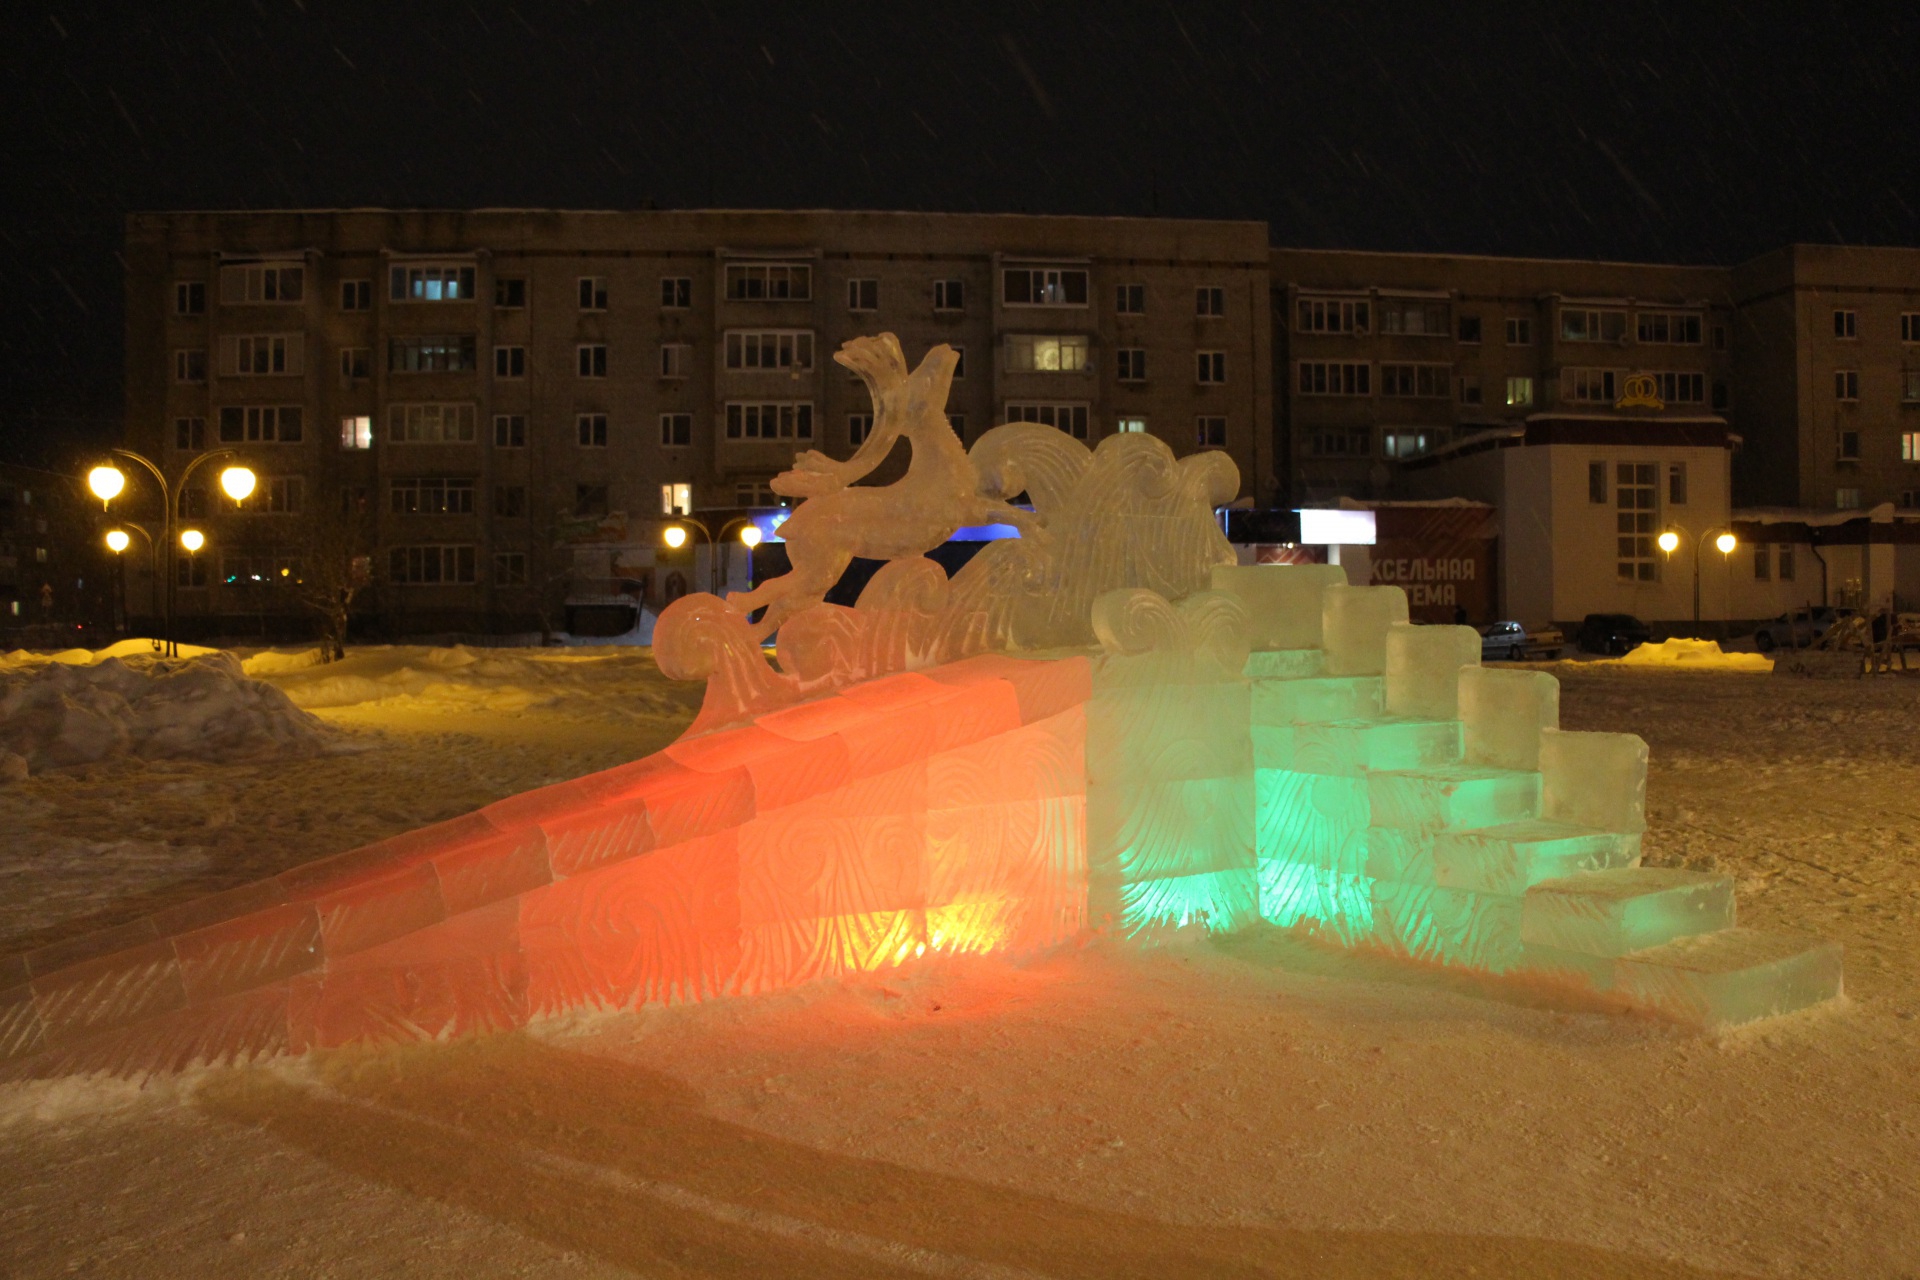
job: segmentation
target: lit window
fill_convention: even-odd
[[[1116,431],[1120,433],[1134,433],[1143,434],[1147,432],[1147,419],[1138,417],[1123,417],[1116,420]]]
[[[475,289],[475,269],[470,266],[448,265],[396,265],[390,269],[390,300],[397,302],[464,302],[473,300]]]
[[[691,483],[665,483],[661,487],[662,513],[669,516],[683,516],[690,515],[692,510],[692,487]]]
[[[347,415],[341,419],[341,448],[351,450],[365,450],[371,448],[371,417],[367,415]]]
[[[1008,335],[1005,340],[1006,368],[1011,372],[1077,372],[1085,370],[1088,364],[1089,342],[1085,335]]]

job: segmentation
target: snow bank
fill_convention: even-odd
[[[1640,645],[1621,658],[1611,660],[1625,665],[1763,672],[1770,672],[1774,666],[1772,660],[1756,653],[1724,652],[1716,641],[1679,638],[1671,638],[1657,644],[1649,643]]]
[[[305,708],[336,708],[406,700],[425,709],[516,711],[591,691],[593,697],[607,697],[606,673],[642,674],[641,668],[607,653],[560,649],[471,649],[457,644],[451,647],[401,646],[358,647],[334,664],[294,664],[293,655],[261,654],[248,660],[248,671],[272,680],[295,705]],[[657,686],[658,676],[647,661],[643,670]],[[592,668],[600,678],[586,678]],[[275,665],[261,663],[271,657]]]
[[[271,685],[248,678],[233,655],[207,649],[180,659],[155,659],[149,652],[143,656],[93,656],[85,663],[60,655],[40,661],[13,655],[0,664],[0,776],[29,772],[94,762],[121,755],[234,761],[317,754],[324,747],[324,727]]]

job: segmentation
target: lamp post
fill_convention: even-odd
[[[175,522],[179,497],[196,470],[210,461],[235,458],[234,450],[219,450],[202,454],[190,461],[177,480],[170,483],[162,469],[144,455],[118,447],[110,452],[144,467],[159,487],[163,503],[162,536],[156,539],[143,528],[142,533],[148,537],[156,570],[161,545],[170,548],[176,544]],[[126,473],[110,462],[92,468],[88,475],[89,488],[110,510],[110,504],[126,488]],[[219,478],[222,489],[237,505],[252,493],[258,480],[253,470],[235,463],[224,468]],[[166,657],[178,656],[174,634],[177,574],[171,573],[166,576],[164,639]],[[205,535],[195,528],[178,534],[178,541],[191,555],[205,545]],[[189,534],[194,541],[188,546]]]
[[[1711,537],[1714,547],[1723,555],[1723,565],[1737,545],[1737,539],[1730,529],[1715,525],[1696,538],[1690,534],[1686,535],[1691,544],[1693,565],[1693,620],[1697,627],[1700,621],[1700,583],[1701,579],[1700,544]],[[1657,545],[1670,557],[1677,548],[1685,531],[1676,526],[1671,526],[1658,536]]]
[[[678,516],[676,524],[669,525],[663,532],[663,540],[669,548],[678,549],[687,543],[689,535],[686,526],[691,525],[705,535],[708,545],[714,549],[709,569],[709,580],[717,593],[720,580],[719,557],[719,543],[736,524],[742,526],[739,537],[748,552],[749,577],[751,573],[751,552],[763,539],[762,532],[750,517],[736,517],[721,525],[718,538],[704,522],[690,516]]]
[[[124,554],[132,542],[128,530],[138,532],[149,544],[150,569],[155,561],[155,549],[153,535],[138,524],[129,523],[109,530],[104,537],[105,544],[115,556],[119,618],[119,630],[124,633],[128,628]]]

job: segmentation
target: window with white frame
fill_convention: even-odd
[[[665,413],[660,415],[661,445],[669,447],[678,447],[691,445],[693,415],[690,413]]]
[[[663,515],[672,516],[689,516],[692,512],[692,499],[693,485],[688,482],[672,482],[661,484],[661,510]]]
[[[1371,326],[1371,303],[1365,299],[1299,297],[1296,306],[1296,330],[1305,333],[1336,334],[1367,334]]]
[[[526,446],[526,419],[524,415],[516,414],[494,415],[493,421],[494,431],[494,445],[498,448],[521,448]]]
[[[864,443],[872,431],[874,415],[870,413],[852,413],[847,416],[847,427],[849,444],[856,447]]]
[[[759,262],[733,262],[726,265],[724,274],[726,295],[728,301],[805,301],[811,298],[811,265],[803,263]]]
[[[786,505],[784,500],[773,491],[767,480],[736,480],[734,491],[735,505],[741,507],[773,507]]]
[[[1005,368],[1010,372],[1082,372],[1088,368],[1090,345],[1087,335],[1071,334],[1008,334],[1004,340]]]
[[[347,347],[340,350],[340,373],[342,384],[351,387],[356,383],[371,378],[371,349],[366,347]]]
[[[1611,500],[1611,495],[1608,463],[1601,461],[1595,461],[1588,464],[1588,479],[1589,501],[1595,505],[1607,505]]]
[[[1370,396],[1372,392],[1372,366],[1364,362],[1342,362],[1302,361],[1297,364],[1296,390],[1299,394],[1314,396]]]
[[[1451,379],[1452,367],[1448,364],[1383,362],[1380,366],[1380,395],[1388,397],[1446,398],[1451,395]]]
[[[1480,406],[1483,402],[1483,389],[1481,377],[1477,374],[1461,374],[1457,380],[1460,401],[1463,406]]]
[[[1505,335],[1507,346],[1523,346],[1532,344],[1533,339],[1531,318],[1523,317],[1508,317],[1505,321]]]
[[[1225,416],[1215,415],[1198,415],[1196,419],[1196,448],[1225,448],[1227,443],[1227,420]]]
[[[608,372],[607,346],[603,344],[578,344],[576,350],[578,376],[582,378],[605,378]]]
[[[1450,306],[1446,302],[1397,298],[1382,298],[1377,303],[1379,332],[1383,334],[1445,337],[1451,334]]]
[[[174,353],[174,380],[179,383],[187,384],[204,383],[207,379],[207,369],[206,350],[195,348],[193,349],[176,349]]]
[[[1667,465],[1667,501],[1670,506],[1685,506],[1688,501],[1688,475],[1686,462],[1674,462]]]
[[[609,438],[608,423],[608,415],[604,413],[581,413],[576,416],[577,444],[582,447],[597,448],[607,447]]]
[[[1636,337],[1638,342],[1652,344],[1700,345],[1702,340],[1702,317],[1696,313],[1673,311],[1643,311],[1636,314]]]
[[[426,544],[391,548],[389,555],[389,581],[396,585],[453,585],[472,584],[475,579],[476,548],[471,544]]]
[[[577,279],[577,295],[578,309],[582,311],[607,311],[609,304],[609,285],[608,278],[603,276],[582,276]]]
[[[1086,440],[1089,434],[1089,406],[1086,402],[1062,403],[1013,402],[1004,405],[1003,422],[1031,422],[1056,428],[1076,439]]]
[[[962,312],[965,308],[965,281],[958,279],[935,280],[933,287],[933,309],[937,312]]]
[[[475,406],[470,402],[441,403],[437,402],[396,403],[389,407],[389,444],[475,443]]]
[[[515,551],[494,552],[494,585],[506,587],[525,586],[528,582],[527,559],[525,552]]]
[[[737,441],[811,440],[813,436],[813,404],[809,401],[781,401],[751,402],[736,401],[726,404],[726,439]]]
[[[1900,315],[1900,327],[1901,339],[1902,343],[1920,343],[1920,312],[1907,312]]]
[[[219,438],[221,443],[298,443],[303,439],[304,409],[298,405],[222,406],[219,419]]]
[[[1115,423],[1116,432],[1122,434],[1144,434],[1148,432],[1147,418],[1134,416],[1118,418]]]
[[[692,305],[692,279],[688,277],[662,277],[660,282],[661,288],[661,308],[668,310],[681,310],[690,309]]]
[[[1857,338],[1857,312],[1850,309],[1834,309],[1832,313],[1833,336],[1838,339],[1849,340]]]
[[[1571,342],[1616,342],[1625,337],[1627,313],[1623,310],[1563,307],[1560,313],[1561,325],[1561,340]]]
[[[220,268],[221,301],[228,304],[261,303],[296,303],[304,300],[304,266],[292,264],[262,264],[225,265]]]
[[[1311,456],[1336,458],[1345,457],[1369,457],[1372,452],[1372,429],[1367,427],[1315,429],[1308,437],[1308,451]]]
[[[663,343],[660,348],[659,359],[659,376],[664,379],[682,379],[690,377],[693,347],[689,343]]]
[[[205,447],[206,435],[206,418],[196,416],[175,418],[174,448],[179,451],[192,452],[202,451]]]
[[[1837,461],[1858,461],[1861,455],[1860,434],[1857,429],[1840,429],[1837,434]]]
[[[1145,287],[1143,283],[1124,283],[1116,286],[1116,313],[1123,315],[1145,315]]]
[[[1433,447],[1434,435],[1431,431],[1416,429],[1387,429],[1382,432],[1382,456],[1391,459],[1402,460],[1424,455]]]
[[[372,284],[371,279],[350,279],[340,281],[340,309],[345,312],[362,312],[371,310]]]
[[[411,335],[389,339],[389,373],[428,373],[467,372],[475,369],[477,360],[477,343],[474,335]]]
[[[725,336],[726,367],[731,370],[811,370],[814,366],[814,333],[810,330],[760,330],[756,331],[729,331]]]
[[[1901,461],[1909,463],[1920,462],[1920,431],[1907,431],[1901,433]]]
[[[1834,375],[1834,391],[1836,400],[1850,402],[1859,400],[1859,374],[1857,370],[1835,370]]]
[[[394,479],[390,485],[390,513],[398,515],[471,515],[474,509],[475,482],[472,478],[416,476]]]
[[[1116,378],[1121,382],[1138,382],[1145,381],[1147,377],[1147,354],[1145,348],[1118,348],[1115,353]]]
[[[1765,582],[1771,580],[1771,544],[1755,543],[1753,547],[1753,576],[1756,581]]]
[[[494,347],[494,374],[497,379],[515,379],[524,378],[526,371],[526,347],[517,345],[506,345]]]
[[[1560,397],[1563,402],[1578,403],[1611,404],[1615,402],[1622,370],[1584,367],[1565,367],[1560,372]]]
[[[877,310],[878,302],[878,280],[873,278],[856,278],[847,280],[847,306],[849,311],[858,312],[868,312]]]
[[[1002,303],[1007,306],[1034,307],[1085,307],[1088,301],[1088,272],[1082,268],[1028,267],[1008,267],[1002,271]]]
[[[1616,499],[1616,553],[1617,577],[1623,581],[1652,582],[1658,579],[1658,565],[1655,554],[1658,514],[1658,467],[1656,463],[1615,463]]]
[[[251,495],[246,505],[249,510],[271,514],[298,514],[303,510],[304,496],[304,477],[297,475],[264,476],[255,494]]]
[[[1658,390],[1659,397],[1667,404],[1703,404],[1705,400],[1706,380],[1703,372],[1661,371],[1653,374]]]
[[[1857,487],[1842,487],[1835,490],[1835,508],[1839,510],[1856,510],[1863,507],[1863,490]]]
[[[179,281],[174,283],[174,312],[176,316],[190,317],[204,315],[206,307],[206,286],[204,281]]]
[[[472,302],[475,296],[475,270],[473,266],[454,263],[395,264],[390,267],[390,302],[437,303]]]
[[[1909,405],[1920,403],[1920,370],[1903,370],[1902,375],[1902,403]]]
[[[1195,289],[1195,313],[1197,318],[1223,318],[1225,314],[1225,288],[1218,286],[1202,286]]]
[[[223,335],[220,339],[222,373],[227,376],[296,375],[303,372],[304,334]]]
[[[509,310],[525,309],[527,294],[527,280],[523,277],[495,277],[494,305],[496,309]]]
[[[1792,544],[1777,544],[1776,549],[1776,579],[1781,582],[1792,582],[1795,576],[1794,548]]]
[[[370,449],[372,443],[371,416],[363,414],[343,416],[341,420],[341,448],[356,451]]]
[[[1202,385],[1217,385],[1226,383],[1226,351],[1203,351],[1196,352],[1196,382]]]

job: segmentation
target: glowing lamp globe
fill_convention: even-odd
[[[196,553],[204,547],[206,541],[202,532],[196,529],[188,529],[181,532],[179,539],[181,546],[190,553]]]
[[[750,524],[742,528],[739,536],[742,543],[749,549],[757,547],[761,542],[763,538],[762,532],[757,526]]]
[[[1680,541],[1677,534],[1670,530],[1660,534],[1657,540],[1657,544],[1662,551],[1671,554],[1677,547]]]
[[[220,476],[220,483],[223,490],[234,502],[240,502],[249,497],[256,487],[256,477],[254,472],[244,466],[232,466],[223,470]]]
[[[683,526],[673,525],[666,528],[663,535],[666,545],[671,548],[678,549],[686,543],[688,534]]]
[[[1716,539],[1715,546],[1723,555],[1732,553],[1737,543],[1735,536],[1729,532],[1723,532]]]
[[[102,465],[92,468],[88,475],[88,483],[92,492],[104,502],[109,502],[123,491],[125,484],[125,475],[118,468],[111,465]]]
[[[110,550],[117,554],[124,552],[130,544],[130,536],[125,530],[115,529],[109,531],[105,536],[105,541]]]

